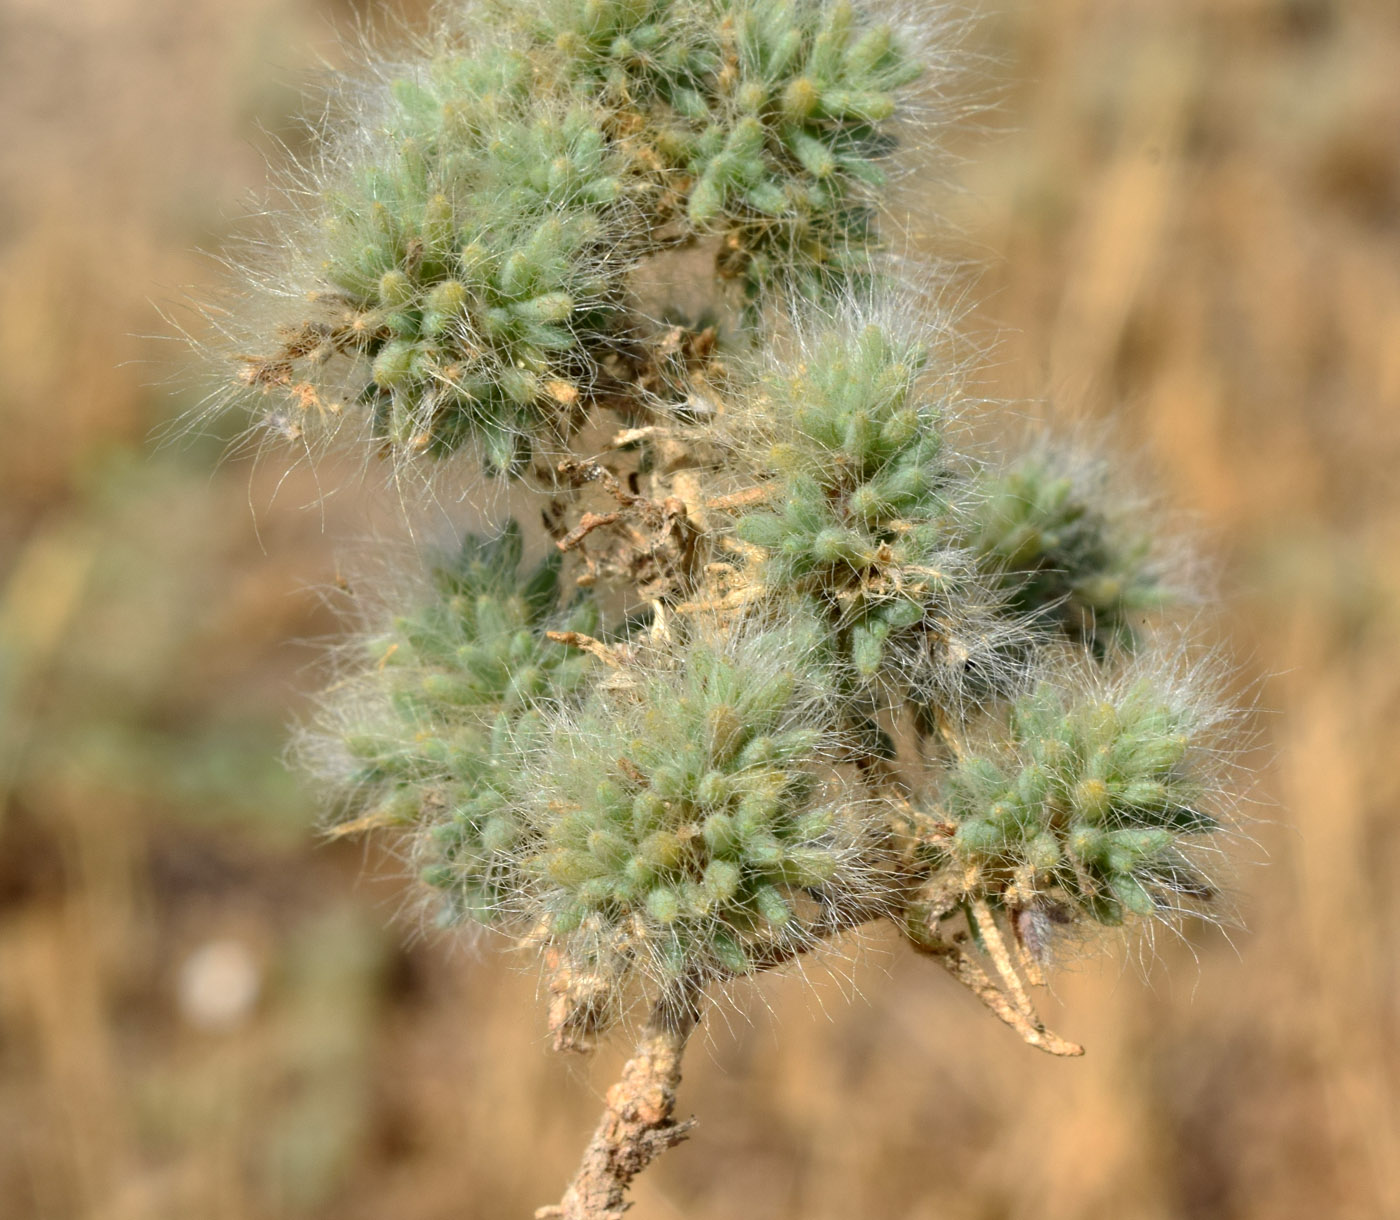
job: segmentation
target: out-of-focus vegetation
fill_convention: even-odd
[[[1257,847],[1243,848],[1236,903],[1248,928],[1230,937],[1196,926],[1128,969],[1085,965],[1059,974],[1056,1026],[1090,1046],[1083,1062],[1044,1060],[896,947],[820,994],[774,979],[693,1058],[681,1101],[705,1116],[695,1144],[659,1164],[637,1191],[638,1216],[772,1218],[1382,1217],[1400,1214],[1400,905],[1400,486],[1400,14],[1388,0],[1006,0],[978,28],[1002,102],[967,141],[962,194],[937,194],[985,263],[973,329],[996,342],[986,393],[1049,400],[1094,433],[1104,419],[1218,562],[1223,596],[1202,608],[1241,653],[1260,728]],[[369,494],[342,494],[316,510],[313,473],[219,458],[227,438],[213,435],[152,452],[148,433],[191,403],[178,346],[132,337],[169,329],[152,307],[217,276],[192,250],[219,244],[239,193],[262,180],[259,126],[291,140],[297,69],[333,48],[324,19],[354,16],[303,0],[109,0],[60,6],[15,0],[0,16],[0,530],[0,1206],[5,1217],[443,1218],[524,1215],[566,1179],[621,1047],[583,1068],[548,1053],[531,975],[390,917],[404,901],[396,863],[313,838],[314,802],[281,767],[282,742],[316,652],[293,642],[334,630],[317,588],[337,579],[337,541],[367,531]]]

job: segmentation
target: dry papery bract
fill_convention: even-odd
[[[250,291],[287,309],[259,342],[239,324],[235,378],[284,433],[347,432],[452,507],[446,470],[470,469],[466,508],[497,523],[423,554],[423,578],[368,589],[364,614],[301,750],[332,806],[334,833],[391,833],[447,926],[489,925],[542,964],[554,1045],[584,1051],[620,1019],[641,1010],[639,1042],[564,1201],[541,1215],[617,1217],[632,1177],[687,1129],[672,1117],[684,1045],[714,998],[756,974],[797,964],[856,926],[888,921],[1034,1047],[1067,1056],[1081,1049],[1043,1027],[1031,997],[1062,940],[1213,910],[1212,856],[1233,832],[1227,711],[1214,672],[1159,622],[1176,593],[1156,515],[1134,512],[1094,462],[1056,444],[969,446],[965,421],[994,409],[970,397],[957,330],[883,246],[889,177],[921,159],[910,135],[946,112],[955,23],[823,0],[534,0],[458,12],[408,57],[368,73],[297,188],[304,205],[272,238]]]

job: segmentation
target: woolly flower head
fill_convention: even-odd
[[[336,422],[352,404],[367,415],[372,434],[401,453],[450,450],[472,440],[497,467],[509,468],[530,435],[567,433],[582,388],[594,375],[598,351],[614,328],[627,273],[648,236],[646,226],[622,221],[633,213],[638,182],[604,131],[605,112],[587,94],[539,89],[528,58],[508,47],[438,50],[428,59],[386,71],[344,141],[329,145],[319,173],[309,173],[299,192],[312,213],[300,236],[313,287],[301,294],[301,316],[282,325],[262,350],[241,356],[241,380],[283,405],[289,397],[306,418]]]
[[[556,49],[567,72],[622,104],[643,105],[660,100],[670,105],[681,89],[694,92],[719,69],[712,22],[705,24],[710,6],[693,0],[535,0],[520,7],[523,24],[531,36]]]
[[[497,470],[519,470],[532,443],[563,440],[581,423],[610,359],[638,326],[628,293],[632,273],[648,256],[709,234],[719,240],[719,277],[739,281],[755,309],[794,288],[822,298],[868,276],[879,239],[875,222],[898,97],[922,69],[893,27],[847,3],[774,0],[506,0],[493,24],[454,11],[400,63],[375,63],[321,136],[320,155],[286,190],[294,210],[276,219],[266,257],[243,269],[245,295],[272,299],[271,318],[234,320],[245,311],[208,311],[236,335],[237,382],[266,399],[266,419],[287,436],[310,437],[353,417],[400,459],[472,446]]]
[[[838,772],[844,744],[833,728],[833,691],[808,626],[722,628],[703,624],[685,642],[645,644],[615,682],[598,687],[580,707],[545,715],[549,746],[538,754],[526,782],[522,816],[539,834],[538,847],[522,867],[533,877],[532,919],[569,961],[593,968],[610,961],[621,989],[629,977],[730,979],[785,960],[833,930],[841,912],[878,902],[878,840]]]
[[[924,66],[901,42],[893,26],[863,14],[847,0],[829,4],[794,3],[790,0],[742,0],[718,5],[717,48],[722,66],[713,89],[678,100],[677,109],[689,122],[668,131],[661,149],[696,178],[687,203],[687,217],[696,228],[724,230],[729,250],[721,266],[756,298],[773,288],[819,296],[870,274],[869,256],[877,243],[875,198],[887,180],[882,163],[896,145],[887,125],[898,109],[900,92],[922,74]]]
[[[977,556],[980,565],[1007,591],[1009,603],[1035,622],[1103,654],[1111,645],[1133,646],[1137,622],[1144,613],[1165,608],[1177,594],[1162,558],[1162,544],[1144,516],[1125,507],[1126,498],[1112,489],[1106,463],[1085,450],[1041,442],[978,474],[961,527],[962,540]]]
[[[540,3],[530,28],[564,55],[565,71],[602,89],[606,97],[643,117],[636,139],[648,156],[681,175],[685,221],[695,233],[723,234],[721,273],[740,282],[751,300],[769,300],[791,290],[822,295],[869,275],[869,256],[879,243],[875,222],[879,192],[886,184],[885,162],[898,143],[890,125],[927,63],[909,29],[889,20],[881,7],[793,0],[554,0]]]
[[[467,535],[456,553],[442,556],[432,569],[432,581],[411,609],[360,642],[360,656],[333,687],[318,731],[308,735],[306,754],[339,794],[339,816],[410,829],[413,856],[443,900],[442,917],[491,920],[512,904],[519,885],[512,852],[525,832],[515,813],[521,758],[538,736],[541,709],[577,690],[587,677],[591,660],[546,638],[547,627],[592,631],[598,617],[587,600],[558,611],[558,556],[522,573],[520,532],[513,524],[493,539]]]
[[[1029,637],[1014,615],[1003,614],[1003,599],[992,582],[984,580],[974,552],[961,545],[955,522],[968,489],[948,442],[946,425],[954,403],[923,379],[934,333],[904,321],[896,311],[851,310],[824,326],[801,334],[797,358],[771,366],[739,394],[733,445],[760,481],[762,505],[739,516],[734,529],[741,540],[761,548],[760,581],[777,596],[807,598],[832,626],[840,653],[861,682],[924,698],[957,703],[1009,688],[1022,665]]]
[[[945,849],[964,872],[967,893],[1012,911],[1032,948],[1040,952],[1051,921],[1085,920],[1115,926],[1130,917],[1171,917],[1200,907],[1215,891],[1205,866],[1229,829],[1228,758],[1220,744],[1228,716],[1216,696],[1210,668],[1141,658],[1111,676],[1089,658],[1054,666],[1031,691],[1015,701],[1003,733],[965,747],[944,780],[941,805],[955,827]]]

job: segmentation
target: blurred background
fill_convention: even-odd
[[[941,204],[983,264],[971,329],[993,347],[986,392],[1036,401],[1111,433],[1188,523],[1222,577],[1207,631],[1231,642],[1257,710],[1256,848],[1243,852],[1235,888],[1244,929],[1186,928],[1183,938],[1071,963],[1055,980],[1051,1024],[1090,1048],[1083,1061],[1054,1061],[1024,1047],[932,966],[879,941],[854,973],[812,991],[795,978],[768,979],[742,1011],[715,1018],[691,1055],[681,1102],[703,1125],[638,1185],[635,1215],[658,1220],[998,1220],[1383,1218],[1400,1216],[1400,288],[1400,7],[1392,0],[997,0],[973,38],[998,107],[962,142],[958,186]],[[335,581],[343,542],[365,531],[367,493],[353,491],[317,508],[310,474],[222,456],[234,425],[159,448],[150,435],[198,400],[167,312],[218,281],[213,259],[281,138],[295,146],[299,82],[368,8],[331,0],[4,0],[0,5],[0,825],[0,1215],[15,1220],[351,1220],[527,1217],[569,1178],[624,1048],[578,1063],[548,1052],[535,978],[523,964],[395,920],[405,892],[396,864],[361,845],[317,840],[314,802],[280,762],[286,731],[316,679],[313,640],[336,629],[316,589]]]

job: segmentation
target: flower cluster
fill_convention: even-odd
[[[1095,480],[1093,468],[1050,450],[1033,451],[984,478],[977,490],[977,506],[967,521],[966,544],[976,552],[983,567],[998,571],[1013,606],[1100,652],[1113,643],[1132,645],[1134,616],[1165,606],[1170,600],[1160,572],[1152,561],[1152,538],[1141,521],[1125,525],[1112,519]]]
[[[775,628],[740,636],[700,634],[681,649],[639,658],[634,682],[602,691],[548,724],[554,742],[530,780],[526,816],[542,829],[542,844],[526,866],[536,875],[540,921],[572,957],[595,955],[600,940],[660,976],[733,977],[789,957],[810,938],[812,919],[824,909],[873,902],[870,827],[833,771],[843,746],[832,727],[831,690],[825,669],[813,655],[811,632]]]
[[[313,281],[263,357],[239,356],[244,381],[308,416],[363,413],[372,444],[403,462],[459,450],[542,525],[548,559],[526,566],[520,527],[468,535],[350,651],[307,752],[349,826],[394,828],[447,922],[481,921],[543,954],[560,1044],[600,1030],[638,996],[670,996],[765,971],[814,950],[851,924],[886,918],[966,983],[984,950],[1013,998],[997,1012],[1043,1046],[997,921],[1040,963],[1056,922],[1093,928],[1209,907],[1215,887],[1203,868],[1226,826],[1218,705],[1203,671],[1177,665],[1152,618],[1169,600],[1155,520],[1135,517],[1089,463],[1050,445],[985,463],[959,448],[960,421],[974,412],[943,342],[877,252],[887,167],[912,153],[897,137],[931,57],[908,30],[847,0],[499,0],[499,21],[451,32],[380,74],[304,188],[313,212],[292,255]],[[711,257],[705,305],[641,304],[645,273],[654,294],[689,250]]]
[[[1127,915],[1148,916],[1179,911],[1185,898],[1209,898],[1212,889],[1201,873],[1197,849],[1223,828],[1207,804],[1219,801],[1217,771],[1206,747],[1217,715],[1178,687],[1131,670],[1126,678],[1110,686],[1043,682],[1013,704],[1004,739],[964,755],[950,771],[943,793],[943,806],[957,825],[949,846],[953,855],[976,874],[969,888],[1001,905],[1033,909],[1063,904],[1101,924],[1119,925]]]
[[[779,365],[751,389],[749,402],[735,410],[740,422],[736,444],[761,481],[765,504],[738,517],[737,536],[763,550],[758,579],[781,598],[803,594],[821,607],[840,653],[861,683],[960,702],[969,695],[1013,686],[1026,631],[1002,611],[997,582],[985,579],[974,551],[962,545],[954,523],[968,506],[969,486],[953,461],[944,429],[946,404],[928,400],[919,379],[931,355],[926,337],[853,311],[842,325],[821,328],[805,340],[801,359]]]
[[[556,557],[521,575],[522,537],[513,525],[493,540],[467,535],[457,553],[438,562],[429,589],[385,631],[364,640],[363,659],[339,685],[326,727],[339,747],[316,766],[335,785],[347,810],[389,825],[414,826],[419,833],[418,855],[426,860],[423,879],[445,895],[444,917],[495,921],[516,905],[518,848],[526,833],[518,813],[522,760],[543,734],[543,711],[586,683],[591,660],[549,640],[544,633],[552,622],[562,630],[594,629],[597,609],[584,599],[562,614],[557,611],[559,564]]]
[[[371,434],[403,457],[473,446],[498,470],[517,471],[534,440],[565,440],[607,381],[608,359],[638,331],[629,293],[632,272],[649,254],[714,236],[719,267],[755,303],[785,288],[830,293],[869,273],[877,239],[873,190],[884,181],[879,164],[897,144],[889,127],[900,91],[921,73],[890,25],[861,21],[852,7],[785,0],[564,0],[537,8],[516,0],[501,34],[461,34],[367,85],[356,137],[334,141],[298,193],[314,201],[294,261],[312,266],[311,281],[297,296],[312,307],[253,340],[259,352],[240,356],[240,382],[274,397],[270,414],[284,432],[303,433],[300,417],[342,418],[351,402],[366,413]]]

